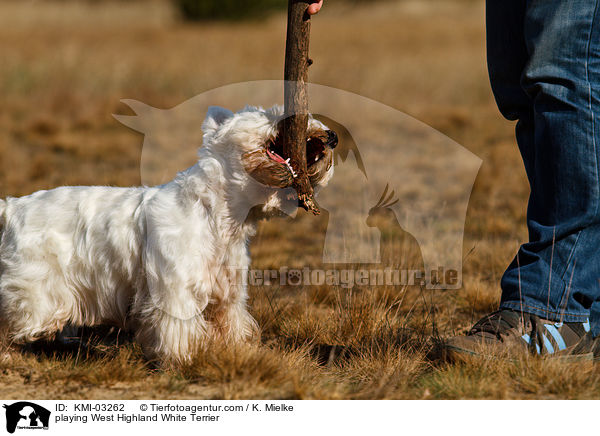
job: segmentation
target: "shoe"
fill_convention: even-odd
[[[501,309],[483,318],[473,326],[467,335],[454,337],[447,340],[443,347],[445,357],[451,361],[460,361],[471,356],[494,357],[516,357],[530,354],[553,357],[560,357],[566,360],[592,360],[594,354],[588,342],[586,333],[590,330],[589,322],[562,323],[544,319],[535,315],[507,309]],[[600,358],[600,341],[597,342],[598,354]]]
[[[600,335],[594,339],[591,332],[587,332],[576,346],[572,349],[571,355],[577,356],[591,354],[594,361],[600,360]]]

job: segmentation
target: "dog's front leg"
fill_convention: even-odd
[[[238,275],[231,273],[237,269],[230,268],[222,270],[222,273],[215,276],[212,282],[212,288],[209,302],[204,311],[205,318],[209,326],[209,335],[216,340],[228,342],[242,342],[259,338],[260,334],[258,325],[247,309],[247,286],[245,280]]]
[[[157,362],[163,366],[180,365],[191,362],[208,338],[207,324],[201,314],[188,319],[181,319],[171,315],[159,309],[155,309],[152,313],[140,319],[136,328],[136,340],[141,346],[145,356],[148,360]]]
[[[185,364],[190,362],[202,347],[206,345],[209,334],[209,328],[203,312],[208,303],[208,297],[206,293],[195,294],[185,287],[178,292],[172,287],[168,290],[162,287],[158,288],[152,287],[152,290],[134,305],[133,312],[135,323],[136,340],[141,345],[145,355],[150,361],[158,361],[164,366]]]
[[[237,342],[247,341],[260,338],[260,331],[257,323],[247,310],[246,303],[244,300],[240,300],[228,305],[224,308],[223,318],[219,321],[226,340]]]

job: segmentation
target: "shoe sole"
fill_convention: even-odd
[[[443,357],[448,361],[452,363],[461,362],[466,362],[471,358],[498,359],[504,359],[510,361],[517,361],[514,356],[509,356],[508,353],[483,353],[459,347],[449,345],[444,348]],[[542,355],[541,358],[553,359],[562,362],[568,363],[586,361],[600,361],[600,356],[595,358],[593,352],[574,355]],[[523,353],[523,356],[535,356],[535,355]]]

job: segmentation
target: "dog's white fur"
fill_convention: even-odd
[[[248,241],[256,226],[245,218],[253,205],[265,204],[264,209],[281,207],[282,190],[261,185],[247,174],[240,161],[242,154],[258,147],[275,134],[276,125],[283,115],[280,106],[265,110],[249,107],[235,114],[224,109],[212,107],[202,127],[204,137],[197,164],[178,174],[173,181],[161,186],[125,188],[103,187],[62,187],[0,202],[0,322],[11,342],[24,342],[53,335],[68,324],[83,326],[111,323],[132,330],[149,358],[178,363],[187,361],[208,338],[218,337],[224,340],[242,340],[252,335],[258,327],[246,309],[247,289],[241,275],[232,273],[231,267],[249,268]],[[311,118],[310,123],[326,130],[322,124]],[[322,184],[331,178],[331,169]]]

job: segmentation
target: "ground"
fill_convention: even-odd
[[[179,398],[228,399],[261,398],[314,399],[596,398],[600,393],[600,371],[591,363],[566,364],[535,358],[512,361],[482,360],[466,364],[448,364],[436,357],[438,339],[466,331],[473,322],[498,306],[500,276],[521,242],[526,240],[525,216],[528,187],[513,135],[514,125],[499,116],[487,81],[483,1],[405,1],[375,3],[365,7],[331,3],[313,21],[310,80],[366,96],[402,111],[430,125],[484,160],[471,195],[465,226],[463,288],[451,291],[432,291],[415,287],[357,287],[351,291],[331,286],[303,287],[251,287],[250,310],[262,328],[261,342],[233,348],[213,347],[182,370],[162,371],[149,368],[134,344],[99,346],[77,353],[10,351],[0,361],[0,398],[93,399]],[[0,3],[0,95],[0,197],[21,195],[62,185],[139,185],[143,136],[117,123],[111,113],[132,114],[119,99],[136,99],[156,107],[169,108],[209,89],[235,82],[282,78],[285,16],[280,14],[255,22],[182,24],[167,1],[113,2],[4,2]],[[254,268],[266,268],[291,262],[304,266],[318,263],[319,252],[308,234],[325,222],[302,212],[282,233],[280,220],[261,224],[251,247]],[[327,345],[349,347],[336,359],[330,359]]]

